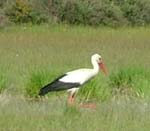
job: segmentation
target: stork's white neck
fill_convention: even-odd
[[[98,63],[94,60],[92,58],[91,62],[93,66],[93,73],[94,71],[96,75],[99,71],[99,67]]]

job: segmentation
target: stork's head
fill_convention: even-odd
[[[96,62],[99,66],[99,67],[105,74],[106,76],[108,74],[107,70],[101,56],[98,54],[94,54],[93,56],[92,54],[91,60]]]

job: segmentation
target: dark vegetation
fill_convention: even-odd
[[[97,25],[115,26],[130,25],[146,25],[150,23],[150,1],[148,0],[91,0],[38,0],[1,0],[0,3],[0,25],[1,27],[8,24],[13,24],[13,23],[17,24],[28,23],[34,24],[49,23],[60,23],[88,25],[96,26]]]

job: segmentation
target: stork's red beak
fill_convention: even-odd
[[[108,73],[108,72],[106,67],[104,63],[102,62],[100,63],[99,64],[101,70],[102,68],[102,70],[107,77]]]

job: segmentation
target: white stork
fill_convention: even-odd
[[[68,104],[72,104],[74,103],[74,99],[75,95],[78,91],[81,85],[82,85],[87,82],[87,81],[91,79],[98,74],[99,70],[102,70],[107,76],[107,71],[102,59],[102,57],[98,54],[93,54],[91,58],[91,62],[93,66],[93,68],[92,69],[88,69],[84,68],[85,69],[80,69],[68,72],[61,76],[56,79],[52,82],[40,89],[39,95],[42,96],[49,92],[55,91],[59,91],[66,90],[69,92],[68,103]]]

